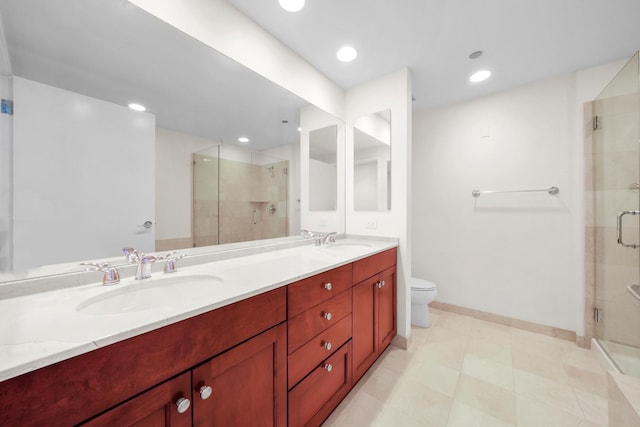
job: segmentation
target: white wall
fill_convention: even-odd
[[[155,222],[154,207],[154,194],[155,118],[152,114],[136,112],[128,108],[14,76],[13,161],[14,181],[13,202],[14,270],[18,271],[41,265],[116,256],[124,246],[132,246],[143,251],[152,251],[154,247],[154,229],[147,230],[138,226],[148,220]]]
[[[342,117],[344,112],[344,91],[274,37],[224,0],[129,0],[133,3],[188,34],[309,102],[338,117]]]
[[[12,196],[13,178],[12,174],[13,168],[13,150],[12,145],[13,120],[12,116],[5,114],[0,114],[0,272],[8,272],[12,271]],[[12,78],[0,75],[0,98],[5,99],[12,99]]]
[[[413,216],[414,220],[413,275],[434,281],[438,285],[439,301],[582,333],[583,299],[584,206],[582,116],[582,103],[594,97],[612,76],[615,64],[542,81],[465,103],[415,113],[413,125],[414,144],[413,149]],[[556,196],[541,193],[471,196],[471,190],[548,188],[558,186],[561,192]]]
[[[403,69],[362,85],[348,91],[346,95],[346,200],[350,201],[346,206],[346,231],[350,234],[399,237],[398,276],[398,336],[409,339],[410,331],[410,296],[408,280],[411,274],[411,242],[412,238],[411,223],[411,123],[411,77],[408,69]],[[391,210],[382,212],[356,212],[353,207],[354,193],[354,122],[361,117],[386,110],[391,110],[391,168],[392,194]],[[375,221],[378,228],[372,229],[366,226],[369,221]]]

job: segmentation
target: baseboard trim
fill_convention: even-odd
[[[391,340],[391,345],[398,347],[402,349],[407,350],[410,348],[412,341],[412,334],[408,337],[404,337],[399,335],[397,335]]]
[[[575,332],[554,327],[535,323],[500,315],[441,302],[437,301],[430,302],[430,307],[474,318],[499,324],[542,334],[573,342],[578,345],[577,336]]]

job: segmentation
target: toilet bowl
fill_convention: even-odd
[[[436,298],[437,294],[437,288],[435,284],[426,280],[412,277],[410,282],[411,288],[411,323],[417,326],[426,327],[430,327],[430,317],[428,304]]]

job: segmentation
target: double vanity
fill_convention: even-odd
[[[193,265],[185,258],[175,273],[154,272],[151,278],[137,281],[124,275],[120,283],[111,287],[96,283],[19,296],[0,300],[0,320],[5,325],[0,335],[0,411],[4,425],[76,425],[99,426],[128,425],[238,425],[291,426],[320,425],[385,349],[396,334],[396,241],[346,239],[318,247],[306,241],[264,252],[254,250],[225,259]]]

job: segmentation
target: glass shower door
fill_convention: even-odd
[[[640,136],[639,59],[637,53],[593,102],[593,134],[591,151],[592,176],[587,178],[587,190],[594,198],[593,235],[595,278],[595,338],[624,373],[640,376],[640,214],[640,164],[639,141]]]

